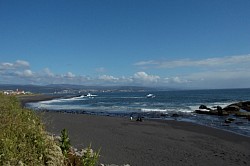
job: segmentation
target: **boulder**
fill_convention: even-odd
[[[224,108],[223,110],[225,110],[233,113],[236,112],[241,109],[246,110],[248,112],[250,112],[250,101],[246,101],[244,102],[240,102],[231,104]]]
[[[211,111],[203,110],[195,110],[195,113],[199,114],[214,115],[226,116],[229,115],[227,112],[223,111],[219,113],[218,110],[209,110]]]
[[[205,105],[200,105],[199,109],[211,110],[213,109],[209,108]]]
[[[233,121],[236,119],[234,118],[229,118],[226,120]]]
[[[246,117],[246,118],[250,117],[250,112],[236,112],[234,115],[238,117]]]
[[[240,111],[241,108],[237,105],[233,104],[232,104],[228,106],[224,108],[223,107],[223,111],[225,111],[229,113],[230,114],[232,114]]]
[[[206,110],[195,110],[195,113],[200,114],[206,114],[210,115],[210,112]]]
[[[226,124],[233,122],[227,119],[223,122],[226,123],[228,123]]]
[[[179,117],[180,115],[176,113],[172,114],[172,117]]]
[[[242,102],[242,106],[241,109],[245,110],[249,112],[250,112],[250,101],[245,101],[247,102]]]

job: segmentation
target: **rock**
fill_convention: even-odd
[[[219,116],[223,116],[223,110],[221,109],[217,109],[218,115]]]
[[[224,122],[226,123],[230,123],[234,121],[236,119],[234,118],[227,118]]]
[[[245,101],[247,102],[242,102],[242,106],[241,109],[245,110],[249,112],[250,112],[250,101]]]
[[[228,106],[224,108],[223,107],[223,111],[225,111],[232,114],[233,113],[239,112],[240,109],[242,109],[238,106],[234,104]]]
[[[231,122],[235,120],[235,118],[228,118],[227,120],[231,121]]]
[[[167,115],[168,114],[163,114],[163,113],[159,115],[162,117],[166,117]]]
[[[216,110],[222,110],[222,107],[220,106],[215,107],[218,109]]]
[[[218,110],[209,110],[211,111],[203,110],[195,110],[195,113],[199,114],[214,115],[226,116],[229,115],[228,113],[224,111],[218,112]]]
[[[245,110],[248,112],[250,112],[250,101],[244,101],[246,102],[242,102],[234,103],[229,105],[222,110],[224,110],[230,113],[234,113],[239,111],[240,109]]]
[[[180,115],[176,113],[172,114],[172,117],[179,117]]]
[[[200,114],[210,114],[209,111],[205,110],[195,110],[195,113]]]
[[[247,119],[250,115],[250,112],[236,112],[234,115],[238,117],[247,117]]]
[[[202,105],[200,105],[199,109],[211,110],[213,109],[206,107],[208,106]]]
[[[233,122],[227,119],[223,122],[226,123],[230,123]]]

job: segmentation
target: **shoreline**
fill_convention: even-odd
[[[42,119],[47,131],[54,134],[59,135],[62,129],[67,129],[69,133],[69,137],[73,146],[79,149],[87,147],[92,143],[92,148],[97,151],[101,147],[100,163],[109,164],[129,164],[133,166],[139,165],[147,166],[158,165],[156,166],[171,165],[249,165],[250,151],[250,138],[245,136],[219,129],[201,125],[195,123],[171,120],[156,120],[148,119],[138,122],[134,120],[130,122],[129,118],[92,115],[84,114],[62,113],[48,111],[46,112],[36,112]]]
[[[53,95],[43,94],[36,94],[32,95],[27,95],[17,96],[17,97],[20,102],[22,107],[25,107],[25,104],[30,102],[34,102],[45,101],[51,100],[59,98],[65,97],[67,96],[61,95],[55,95],[51,94]]]
[[[39,95],[29,96],[21,96],[17,98],[21,101],[20,102],[22,107],[25,107],[25,104],[31,102],[47,101],[50,100],[64,98],[68,98],[75,97],[78,95],[51,95],[37,94]],[[194,122],[190,121],[180,120],[173,118],[165,119],[149,118],[145,117],[146,120],[166,121],[169,121],[174,120],[179,122],[183,122],[192,123],[206,127],[207,127],[223,131],[233,133],[238,135],[243,136],[250,138],[250,135],[244,134],[231,130],[226,129],[221,127],[212,126],[204,124]],[[122,117],[129,117],[125,115],[123,115],[119,116],[115,114],[110,115],[99,113],[94,114],[83,111],[79,111],[73,110],[75,111],[67,110],[41,110],[41,112],[55,112],[59,113],[76,114],[82,114],[99,116]]]

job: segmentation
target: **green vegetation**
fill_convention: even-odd
[[[64,128],[61,132],[61,134],[60,147],[64,156],[67,157],[67,155],[71,146],[70,141],[67,130],[65,129]]]
[[[85,151],[85,152],[81,159],[82,159],[83,166],[95,166],[98,162],[98,161],[100,150],[96,153],[97,152],[93,152],[92,148],[91,150],[91,144]]]
[[[87,148],[87,150],[82,150],[80,157],[76,152],[72,151],[73,148],[70,146],[70,142],[67,131],[64,129],[61,134],[62,134],[60,141],[57,141],[45,131],[44,126],[34,112],[30,110],[21,108],[20,104],[17,98],[13,96],[6,96],[0,93],[0,165],[34,165],[38,166],[47,165],[56,165],[60,166],[67,165],[73,166],[74,165],[93,166],[97,164],[99,154],[92,151],[91,147]]]

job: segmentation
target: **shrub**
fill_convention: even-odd
[[[64,128],[61,132],[60,147],[64,156],[66,157],[68,153],[71,146],[70,141],[67,130],[65,129]]]
[[[98,161],[100,150],[98,152],[94,152],[91,148],[91,144],[87,149],[83,150],[82,163],[83,166],[95,166],[98,162]]]
[[[30,110],[21,108],[20,104],[16,97],[12,96],[5,96],[0,94],[0,155],[0,165],[21,165],[19,164],[28,165],[49,165],[53,163],[55,165],[63,165],[63,159],[64,159],[59,147],[58,147],[53,139],[48,137],[48,135],[45,131],[43,126],[39,118]]]
[[[80,157],[75,150],[72,153],[72,148],[70,144],[70,140],[66,129],[62,130],[61,134],[61,138],[59,143],[51,136],[46,132],[44,126],[41,121],[35,114],[32,110],[22,108],[17,98],[13,96],[6,96],[0,93],[0,165],[30,165],[41,166],[45,165],[52,166],[61,166],[68,165],[73,166],[77,165],[88,166],[93,166],[97,164],[98,159],[99,155],[99,150],[97,153],[92,150],[90,145],[86,150],[82,150]]]

